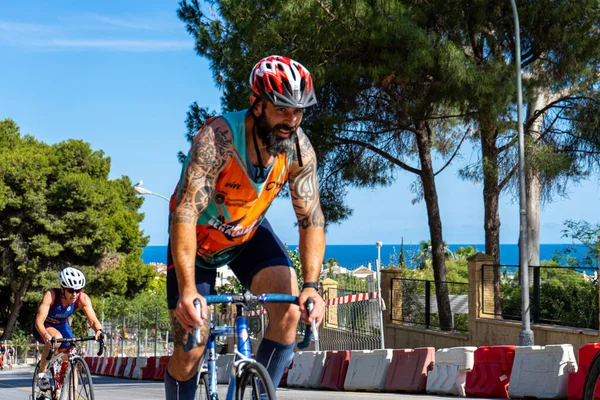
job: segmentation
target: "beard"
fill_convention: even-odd
[[[293,146],[295,138],[297,134],[297,127],[284,124],[279,124],[272,126],[268,123],[264,115],[256,118],[256,127],[258,136],[266,147],[267,152],[272,156],[276,156],[283,153],[291,156],[293,152]],[[277,135],[277,130],[288,131],[291,133],[287,138],[283,138]]]

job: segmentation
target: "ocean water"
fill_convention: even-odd
[[[331,258],[336,259],[339,264],[345,268],[353,270],[363,265],[367,267],[369,262],[374,266],[378,256],[378,250],[374,243],[371,245],[327,245],[325,255],[325,261]],[[147,246],[142,253],[142,258],[145,263],[166,263],[166,256],[167,246]],[[510,265],[518,265],[519,261],[519,252],[518,245],[506,244],[500,245],[501,259],[501,264]],[[386,266],[391,263],[397,264],[398,260],[397,256],[401,246],[398,244],[384,244],[381,248],[381,255],[382,265]],[[550,260],[557,252],[571,246],[567,244],[543,244],[540,246],[541,260]],[[416,245],[410,245],[404,244],[406,262],[416,255],[420,246]],[[453,244],[448,246],[450,250],[454,252],[457,248],[468,246],[473,246],[483,252],[486,247],[482,244]],[[577,248],[578,253],[584,254],[586,249],[584,245],[578,245]],[[299,246],[291,245],[288,247],[293,250]]]

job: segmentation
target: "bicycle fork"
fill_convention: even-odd
[[[234,352],[236,355],[235,360],[232,366],[227,395],[227,400],[233,400],[236,389],[237,373],[237,365],[239,365],[238,361],[244,359],[251,359],[252,357],[250,338],[249,336],[247,318],[244,316],[237,316],[235,324],[237,337],[237,341],[234,345]]]
[[[212,399],[212,395],[218,393],[216,363],[216,343],[214,335],[210,334],[206,346],[207,362],[208,372],[209,391]],[[210,322],[212,332],[214,326],[213,322]]]

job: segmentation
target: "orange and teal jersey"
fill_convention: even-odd
[[[244,244],[251,239],[264,218],[268,209],[287,181],[293,157],[286,154],[279,154],[270,168],[264,182],[256,183],[250,176],[247,163],[245,121],[246,111],[223,114],[222,118],[228,123],[233,137],[234,147],[233,156],[218,177],[216,184],[216,193],[205,210],[198,218],[196,227],[197,245],[196,265],[203,268],[217,268],[231,262],[243,248]],[[181,181],[191,158],[191,153],[188,153],[181,172],[180,180],[170,201],[170,213],[174,211],[177,197],[181,191]]]

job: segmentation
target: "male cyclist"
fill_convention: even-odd
[[[300,315],[306,324],[314,319],[319,325],[325,311],[324,303],[318,292],[318,279],[323,260],[325,247],[324,220],[319,201],[316,158],[312,145],[300,127],[304,109],[316,103],[311,73],[298,62],[282,56],[270,56],[259,61],[251,71],[250,82],[253,92],[249,97],[250,109],[226,114],[208,121],[195,137],[171,201],[170,214],[170,244],[168,252],[167,293],[175,347],[165,377],[166,399],[193,399],[199,361],[204,348],[197,348],[187,353],[182,349],[187,333],[197,324],[201,326],[204,345],[208,330],[206,302],[202,296],[211,294],[215,285],[216,268],[228,264],[241,282],[254,293],[282,293],[300,296],[300,308],[284,304],[266,304],[270,322],[255,357],[265,366],[276,386],[292,360],[297,325]],[[304,286],[299,294],[296,272],[285,248],[265,218],[267,210],[287,181],[300,230],[300,249]],[[196,315],[193,302],[198,297],[202,304],[202,319]],[[310,317],[304,305],[309,297],[316,302]]]
[[[95,330],[95,339],[99,340],[102,334],[102,327],[96,316],[89,296],[81,291],[86,283],[85,275],[78,269],[71,267],[67,267],[60,272],[59,277],[60,288],[52,289],[45,293],[37,314],[33,334],[37,341],[45,345],[42,352],[38,377],[38,385],[41,391],[50,389],[49,382],[45,375],[48,364],[46,358],[51,347],[51,338],[70,338],[74,336],[69,323],[68,319],[76,309],[81,308],[85,314],[91,327]],[[69,349],[69,343],[56,344],[56,350]]]

